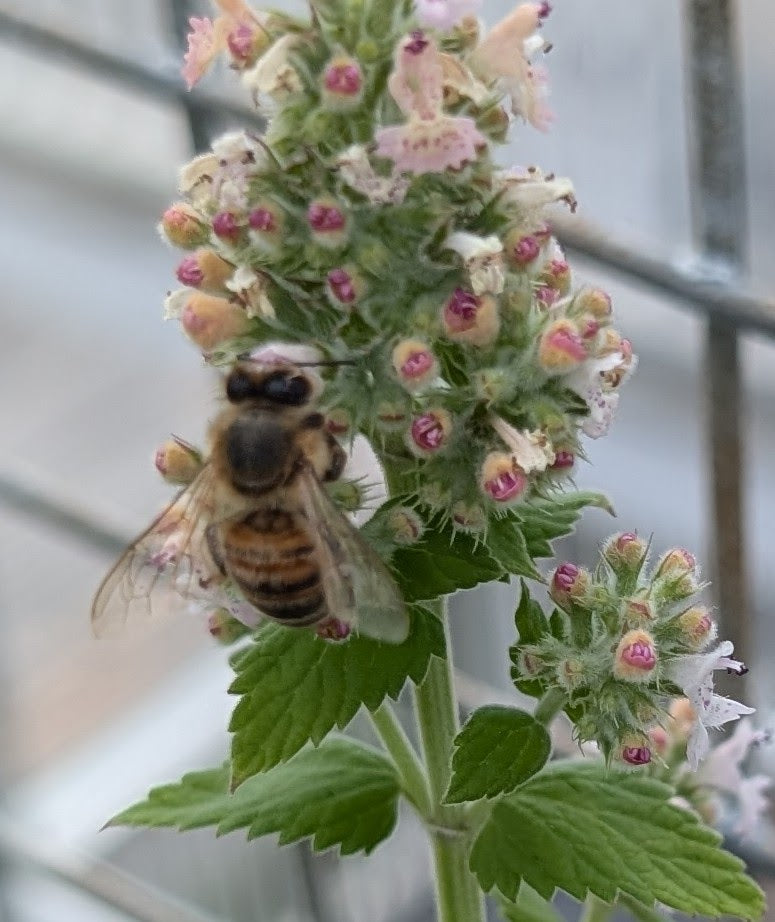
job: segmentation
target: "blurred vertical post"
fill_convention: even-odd
[[[736,0],[685,0],[687,40],[687,69],[689,97],[689,162],[693,225],[701,270],[707,281],[722,280],[732,283],[741,273],[746,262],[747,226],[741,76],[737,41]],[[743,399],[738,336],[733,325],[720,319],[708,320],[705,345],[706,415],[712,478],[711,498],[713,521],[712,576],[726,636],[734,642],[737,656],[745,660],[752,655],[751,619],[746,572],[744,501],[744,460],[741,433]]]
[[[212,140],[221,130],[219,122],[215,117],[211,106],[198,103],[196,95],[190,95],[184,105],[194,151],[199,153],[209,149]],[[169,0],[169,16],[176,47],[180,52],[181,58],[187,47],[187,37],[190,17],[198,13],[197,4],[191,0]]]

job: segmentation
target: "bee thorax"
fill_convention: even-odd
[[[260,492],[277,486],[285,478],[292,455],[292,442],[287,430],[275,421],[264,416],[241,416],[233,421],[226,431],[225,453],[234,486],[239,489]]]

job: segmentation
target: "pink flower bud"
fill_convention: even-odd
[[[167,482],[179,485],[188,485],[193,481],[201,469],[203,464],[201,454],[189,444],[174,436],[159,447],[155,453],[154,462],[158,471]]]
[[[631,630],[624,635],[617,646],[614,658],[614,674],[617,678],[627,681],[648,681],[657,665],[657,656],[653,638],[646,632],[642,630]]]
[[[678,619],[678,625],[681,630],[684,640],[692,649],[699,650],[706,646],[717,635],[717,626],[713,621],[707,608],[700,606],[694,606],[681,614]]]
[[[345,217],[341,210],[337,207],[318,202],[310,205],[307,214],[308,222],[310,226],[314,231],[319,232],[336,231],[344,228],[346,221]]]
[[[210,236],[210,230],[208,224],[192,207],[185,203],[176,203],[168,208],[163,215],[159,227],[162,234],[175,246],[185,249],[193,249],[207,242]]]
[[[655,613],[653,605],[648,599],[642,598],[631,598],[623,600],[623,619],[626,624],[633,625],[646,624],[655,621]]]
[[[204,279],[204,274],[200,266],[196,255],[192,254],[184,258],[179,265],[176,271],[176,278],[183,284],[192,287],[198,288],[202,283]]]
[[[531,234],[531,235],[520,236],[513,240],[509,234],[506,239],[505,243],[506,255],[510,262],[517,268],[522,268],[530,264],[537,258],[541,251],[541,243],[537,237]]]
[[[414,419],[411,424],[408,443],[411,450],[416,454],[420,456],[437,453],[445,447],[452,429],[452,419],[446,410],[439,408],[429,411]]]
[[[328,199],[318,199],[309,205],[307,211],[307,221],[315,240],[321,245],[332,248],[339,248],[347,238],[347,220],[344,212],[335,201]]]
[[[387,521],[393,539],[397,544],[404,545],[414,544],[422,535],[423,529],[423,523],[414,510],[405,506],[400,506],[390,511]]]
[[[345,56],[338,56],[330,61],[323,74],[323,100],[327,107],[340,111],[349,109],[358,105],[361,99],[363,86],[363,77],[359,63],[355,59]]]
[[[349,413],[345,410],[341,408],[335,408],[328,411],[325,425],[327,430],[336,436],[342,436],[347,434],[350,430],[352,426],[352,421]]]
[[[255,25],[243,22],[227,35],[227,45],[236,65],[241,68],[252,65],[269,46],[270,40],[267,30]]]
[[[213,232],[220,238],[233,243],[238,239],[241,233],[241,228],[235,214],[229,211],[216,213],[212,220],[212,224]]]
[[[541,284],[535,290],[535,297],[539,307],[547,309],[557,302],[560,298],[560,293],[557,289],[545,284]]]
[[[651,762],[651,750],[646,746],[624,746],[621,751],[621,758],[630,765],[639,766],[645,765]]]
[[[477,346],[488,345],[496,339],[500,326],[496,300],[492,295],[484,294],[479,296],[457,287],[444,306],[442,313],[442,323],[445,334],[451,340]]]
[[[569,450],[560,449],[555,451],[555,459],[548,469],[551,473],[567,476],[574,467],[576,460],[575,454]]]
[[[222,342],[244,334],[250,325],[247,316],[243,309],[223,298],[214,297],[194,291],[181,312],[181,322],[186,335],[205,352],[211,351]]]
[[[550,598],[562,607],[573,601],[580,601],[586,596],[590,580],[588,571],[570,562],[566,562],[559,565],[554,572],[549,589]]]
[[[347,639],[351,633],[351,629],[350,625],[334,617],[330,617],[317,625],[315,629],[317,636],[325,640],[336,642],[341,642]]]
[[[592,314],[587,314],[581,316],[577,321],[582,338],[586,341],[594,340],[600,329],[600,323]]]
[[[178,270],[178,279],[185,284],[192,284],[193,279],[199,277],[201,281],[195,287],[210,293],[220,294],[226,292],[226,284],[234,273],[235,266],[224,259],[213,250],[209,248],[199,248],[192,256],[185,259]],[[183,266],[188,260],[192,260],[184,271]],[[192,280],[192,281],[184,281],[184,275]]]
[[[579,310],[580,313],[586,313],[590,314],[599,321],[607,322],[612,314],[612,305],[610,296],[604,291],[598,288],[586,288],[577,294],[574,300],[574,310]]]
[[[542,0],[537,14],[540,21],[541,20],[545,20],[550,14],[552,10],[552,7],[548,0]]]
[[[343,267],[338,267],[328,272],[327,279],[328,293],[337,306],[353,304],[359,297],[364,284],[354,271],[349,271]]]
[[[270,232],[276,230],[276,216],[267,208],[261,206],[250,211],[248,218],[249,227],[254,230],[265,231]]]
[[[438,374],[438,364],[429,346],[424,342],[417,340],[405,340],[398,343],[392,351],[392,362],[393,368],[402,384],[409,390],[416,390],[435,379]]]
[[[625,532],[610,537],[604,545],[603,554],[606,560],[617,573],[621,570],[634,570],[641,566],[647,551],[647,543],[635,533]]]
[[[697,565],[695,556],[687,550],[682,548],[674,548],[665,553],[659,563],[655,574],[657,577],[670,576],[681,576],[687,574],[694,574],[696,570]]]
[[[571,371],[587,358],[586,348],[576,325],[570,319],[564,318],[555,321],[548,326],[540,340],[538,350],[538,356],[541,366],[550,373],[565,373]]]
[[[543,284],[556,291],[561,295],[565,295],[570,290],[571,276],[570,267],[566,261],[561,259],[553,259],[544,266],[539,279]]]
[[[500,505],[506,505],[518,501],[528,488],[529,482],[527,475],[519,466],[512,455],[502,452],[490,452],[483,462],[479,478],[481,488],[487,497]]]
[[[458,501],[451,508],[452,519],[456,529],[471,534],[480,534],[486,529],[487,523],[487,517],[484,509],[480,506]]]

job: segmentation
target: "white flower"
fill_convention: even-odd
[[[417,18],[421,26],[428,28],[434,28],[444,31],[448,31],[463,18],[476,12],[481,5],[481,0],[416,0],[415,7]]]
[[[403,201],[410,182],[409,178],[394,175],[390,177],[381,177],[374,171],[364,146],[354,145],[348,148],[337,157],[336,165],[342,178],[351,188],[365,196],[374,204],[398,204]]]
[[[244,304],[246,313],[249,318],[262,317],[275,317],[275,311],[267,293],[269,280],[265,274],[258,273],[246,266],[240,266],[235,271],[230,280],[226,282],[226,288],[236,294]]]
[[[278,39],[250,70],[246,71],[242,78],[258,106],[265,96],[278,103],[301,91],[303,86],[298,73],[290,62],[290,55],[299,40],[299,36],[289,32]]]
[[[712,652],[681,656],[668,665],[666,672],[667,677],[681,688],[696,712],[696,719],[689,736],[687,748],[687,759],[692,770],[696,771],[699,763],[709,751],[708,727],[715,729],[730,721],[737,720],[742,716],[753,713],[754,709],[722,696],[713,693],[713,672],[717,669],[728,669],[742,675],[745,669],[744,664],[729,657],[735,648],[730,641],[724,641]]]
[[[726,740],[711,751],[699,772],[701,782],[736,799],[738,804],[738,821],[734,832],[742,837],[750,834],[770,803],[764,793],[772,784],[772,780],[766,775],[745,776],[740,768],[751,747],[769,740],[769,733],[755,730],[751,720],[741,720],[734,733]]]
[[[589,415],[582,421],[582,431],[591,438],[596,439],[606,434],[614,417],[620,398],[618,388],[632,373],[637,365],[637,357],[620,351],[616,351],[602,357],[588,359],[564,378],[565,386],[576,393],[585,400],[589,408]]]
[[[235,211],[239,212],[247,208],[248,202],[249,180],[254,176],[264,171],[268,164],[268,156],[262,145],[252,136],[245,132],[230,132],[213,143],[213,155],[217,164],[212,173],[211,194],[220,210]]]
[[[500,201],[507,206],[511,206],[523,212],[539,210],[553,203],[564,202],[574,211],[577,204],[572,183],[570,179],[549,174],[545,175],[540,169],[533,167],[525,169],[515,167],[508,170],[495,171],[493,178],[495,189],[501,193]]]
[[[466,269],[469,274],[472,289],[475,295],[486,293],[498,294],[503,291],[505,282],[503,268],[503,245],[497,236],[482,237],[464,232],[454,232],[448,236],[444,243],[445,248],[455,250],[462,258]]]
[[[197,156],[180,169],[178,186],[179,190],[192,205],[200,208],[205,207],[210,203],[212,196],[212,186],[213,178],[218,167],[218,157],[212,153],[208,153]]]
[[[491,421],[493,427],[501,438],[511,451],[513,458],[526,475],[534,471],[543,471],[555,461],[555,453],[547,435],[540,430],[531,432],[527,430],[518,431],[499,416],[492,416]]]

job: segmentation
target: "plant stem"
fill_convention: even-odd
[[[546,727],[561,709],[566,700],[566,695],[560,688],[552,688],[545,693],[538,703],[533,716]]]
[[[431,818],[434,808],[424,767],[402,727],[390,702],[386,700],[377,710],[371,713],[371,718],[381,739],[397,768],[403,791],[418,811],[426,820]]]
[[[444,624],[447,659],[443,660],[432,657],[426,677],[415,691],[415,704],[433,805],[433,819],[430,829],[436,889],[438,922],[484,922],[484,900],[478,885],[468,867],[469,834],[466,828],[465,808],[461,805],[444,805],[443,800],[450,781],[453,741],[459,729],[458,706],[454,690],[452,652],[445,603],[441,601],[436,603],[437,611]]]
[[[580,922],[605,922],[610,918],[613,908],[590,893],[585,902],[585,907]]]

